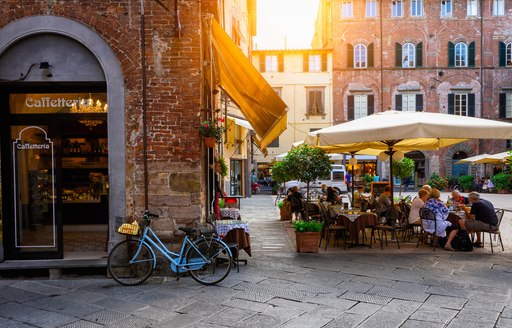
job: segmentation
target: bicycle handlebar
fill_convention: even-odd
[[[146,210],[144,214],[144,216],[148,217],[152,217],[156,218],[160,216],[159,215],[153,214],[148,211],[150,210]]]

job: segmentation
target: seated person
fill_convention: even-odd
[[[451,227],[451,223],[447,220],[449,211],[445,204],[439,199],[441,195],[439,190],[433,188],[431,193],[429,195],[429,199],[425,202],[424,207],[430,209],[434,213],[436,220],[434,227],[434,222],[430,221],[423,221],[422,224],[423,228],[426,232],[433,233],[439,237],[445,237],[447,232],[449,233],[447,242],[445,245],[445,249],[450,250],[455,250],[451,247],[451,243],[457,233],[457,228]]]
[[[361,186],[358,186],[356,191],[354,193],[353,207],[361,208],[362,203],[363,202],[361,201],[366,199],[366,196],[363,195],[364,190],[364,186],[360,185]]]
[[[418,192],[418,197],[417,197],[412,201],[408,219],[409,224],[421,224],[421,220],[419,214],[420,209],[423,207],[428,198],[429,194],[429,192],[425,189],[420,189]]]
[[[468,198],[461,195],[461,193],[457,190],[453,190],[451,193],[451,194],[453,201],[453,206],[454,208],[458,208],[461,204],[462,205],[470,204]]]
[[[480,232],[484,231],[495,230],[497,229],[497,218],[493,204],[485,199],[481,199],[479,193],[475,192],[470,192],[468,195],[469,201],[472,205],[470,210],[465,207],[463,209],[471,220],[463,219],[459,219],[459,225],[462,230],[467,230],[471,232],[477,232],[477,240],[474,244],[475,247],[482,247]]]
[[[432,189],[430,185],[426,184],[422,186],[422,189],[424,189],[428,191],[429,193],[432,192]]]
[[[291,192],[287,195],[287,200],[290,201],[291,207],[292,221],[295,217],[295,221],[296,220],[300,219],[303,208],[302,199],[302,195],[299,191],[299,190],[298,186],[295,186],[291,188]]]
[[[390,198],[391,196],[391,190],[389,185],[385,186],[384,190],[379,196],[377,202],[378,203],[376,211],[378,215],[378,217],[385,217],[388,210],[392,207],[392,203]]]
[[[336,191],[333,187],[329,186],[328,188],[327,186],[327,193],[326,191],[327,198],[326,196],[326,201],[332,203],[330,204],[334,204],[338,203],[338,195]]]

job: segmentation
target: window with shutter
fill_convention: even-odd
[[[499,42],[499,67],[504,67],[508,66],[506,64],[507,55],[506,57],[506,46],[504,42]]]
[[[266,55],[265,58],[265,72],[277,72],[278,70],[278,56],[274,55]]]
[[[419,112],[423,111],[423,95],[421,94],[416,94],[416,111]]]
[[[468,94],[467,97],[467,116],[474,117],[475,117],[475,94]]]
[[[471,42],[468,47],[468,55],[467,66],[470,67],[474,67],[475,65],[475,42]]]
[[[283,54],[279,54],[278,57],[278,71],[280,72],[284,72],[284,56]]]
[[[326,72],[327,70],[327,54],[325,53],[324,52],[321,56],[322,66],[322,72]]]
[[[364,117],[368,115],[368,96],[366,95],[354,95],[354,119],[356,119]]]
[[[365,45],[363,44],[357,44],[354,48],[354,68],[366,68],[367,66],[367,49]]]
[[[454,67],[455,65],[455,57],[454,53],[455,53],[454,47],[454,43],[450,42],[448,42],[448,66],[450,67]]]
[[[395,94],[395,110],[400,111],[402,111],[402,96],[401,94],[397,94],[396,96]]]
[[[416,111],[416,95],[414,94],[402,94],[402,111],[409,111],[411,112]]]
[[[367,67],[374,67],[374,44],[372,43],[370,43],[367,48]]]
[[[512,42],[506,45],[506,66],[508,67],[512,67]]]
[[[415,66],[416,55],[415,52],[415,46],[411,43],[407,43],[403,45],[402,50],[402,67],[407,68],[414,68]]]
[[[448,94],[448,114],[454,114],[455,110],[455,95],[453,94]]]
[[[307,88],[307,110],[306,117],[312,116],[325,115],[324,106],[324,88]]]
[[[262,54],[260,54],[259,57],[259,68],[260,72],[266,72],[266,56],[265,56]]]
[[[303,72],[309,72],[309,54],[304,54],[303,57]]]
[[[500,93],[499,102],[499,118],[512,118],[512,93]]]
[[[395,43],[395,51],[396,55],[395,60],[395,66],[397,67],[401,67],[402,65],[402,45],[399,43]]]
[[[309,63],[308,71],[311,72],[320,72],[322,67],[321,56],[320,54],[310,54],[309,56],[308,65]]]
[[[467,62],[468,56],[468,52],[467,45],[464,43],[460,42],[455,45],[455,67],[467,67],[468,65],[468,60]]]
[[[367,115],[371,115],[374,114],[374,95],[368,95],[367,98],[367,102],[368,106],[367,111]]]

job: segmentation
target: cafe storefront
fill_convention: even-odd
[[[60,33],[44,33],[45,28],[59,26],[63,32],[73,22],[54,16],[42,24],[37,20],[27,19],[2,29],[4,34],[12,37],[0,39],[0,216],[2,259],[9,260],[53,259],[80,257],[87,253],[89,257],[100,258],[105,254],[110,240],[110,218],[124,213],[124,183],[124,146],[123,126],[122,96],[113,100],[111,96],[122,95],[122,84],[111,88],[107,76],[120,75],[119,65],[104,65],[108,61],[117,62],[104,42],[91,30],[81,26],[74,30],[74,37]],[[113,184],[117,192],[113,196],[110,191]],[[111,162],[112,155],[122,160]],[[112,130],[120,132],[111,138]],[[89,39],[80,43],[78,39]]]

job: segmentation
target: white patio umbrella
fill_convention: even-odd
[[[379,157],[380,161],[389,155],[391,164],[394,153],[398,158],[403,156],[402,151],[419,150],[433,150],[465,141],[471,139],[512,139],[512,124],[505,122],[455,115],[425,112],[405,112],[388,110],[348,122],[325,128],[309,133],[305,140],[306,144],[322,148],[328,151],[348,152],[361,150],[369,148],[374,149],[380,149],[384,151]],[[390,165],[391,192],[393,196],[393,178],[392,165]]]
[[[486,153],[484,154],[482,154],[461,159],[454,164],[462,164],[466,163],[475,164],[479,164],[484,163],[479,161],[482,160],[486,159],[490,156],[492,155]]]

